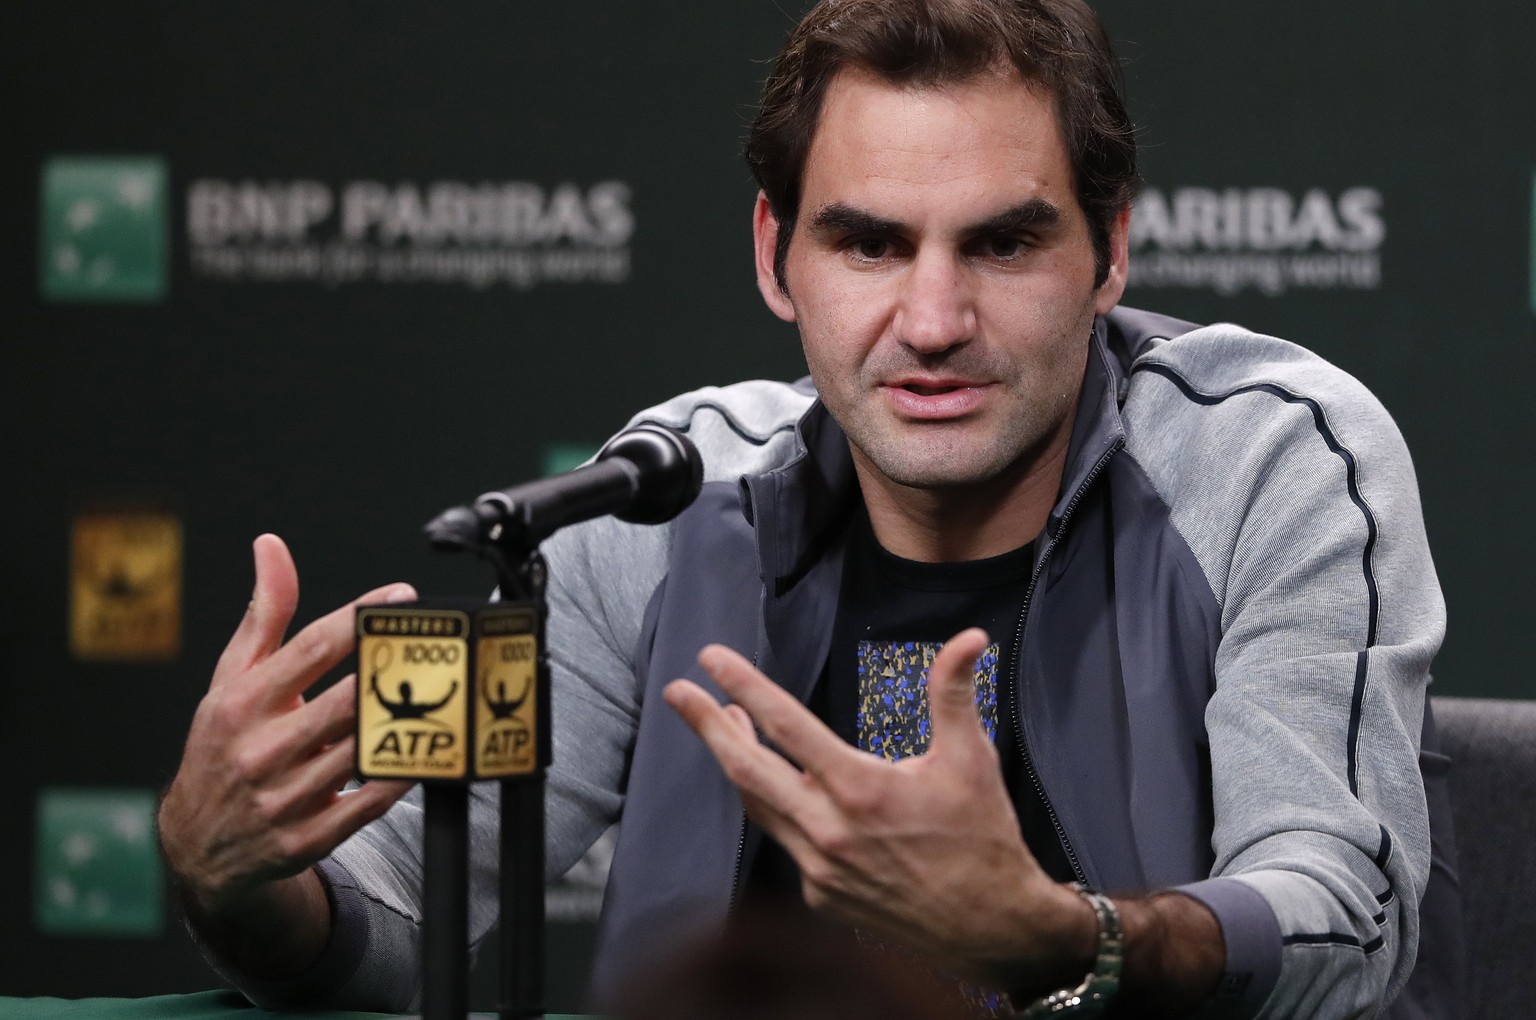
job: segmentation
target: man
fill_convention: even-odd
[[[799,326],[814,387],[753,383],[686,395],[639,417],[688,430],[704,453],[708,481],[698,503],[666,529],[597,521],[551,539],[550,647],[556,676],[550,867],[558,872],[622,812],[595,981],[609,992],[689,934],[722,923],[738,899],[785,893],[879,941],[912,947],[1026,1004],[1099,975],[1133,1015],[1178,1015],[1202,1006],[1243,1015],[1326,1016],[1370,1013],[1399,992],[1413,967],[1430,860],[1429,825],[1417,757],[1428,668],[1444,626],[1409,459],[1388,416],[1359,384],[1297,347],[1233,327],[1203,328],[1115,308],[1124,288],[1135,151],[1107,41],[1079,0],[828,0],[798,26],[771,77],[747,153],[763,189],[753,214],[757,278],[770,309]],[[419,805],[407,800],[347,840],[405,792],[398,783],[333,794],[350,761],[350,680],[305,705],[299,693],[348,649],[347,607],[281,644],[297,592],[293,568],[279,542],[259,539],[254,604],[220,665],[161,813],[164,845],[210,955],[260,1003],[321,999],[382,1008],[413,996],[419,911]],[[482,933],[494,920],[481,896],[471,926]],[[1122,928],[1124,968],[1106,951]]]

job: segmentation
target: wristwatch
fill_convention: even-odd
[[[1123,963],[1123,942],[1119,915],[1116,907],[1109,898],[1079,883],[1072,887],[1094,908],[1098,923],[1097,954],[1093,968],[1079,985],[1051,992],[1015,1014],[1017,1020],[1039,1020],[1058,1017],[1090,1017],[1098,1015],[1106,1009],[1119,987]]]

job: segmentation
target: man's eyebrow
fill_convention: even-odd
[[[834,202],[819,209],[811,219],[810,228],[822,232],[889,234],[902,233],[905,227],[900,222],[879,217],[841,202]]]
[[[1052,228],[1062,221],[1061,209],[1049,200],[1037,197],[1020,203],[970,227],[967,232],[975,236],[1006,234]]]
[[[1029,199],[968,227],[965,232],[974,237],[1046,229],[1056,226],[1063,219],[1060,208],[1046,199],[1037,197]],[[859,234],[900,234],[906,232],[906,225],[898,221],[884,218],[841,202],[834,202],[819,209],[810,220],[810,228],[817,231]]]

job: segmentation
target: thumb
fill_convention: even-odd
[[[255,586],[248,609],[220,660],[220,666],[241,670],[266,658],[280,647],[297,607],[299,591],[296,567],[286,544],[274,534],[263,534],[254,541]]]
[[[942,748],[965,748],[987,743],[975,705],[975,663],[990,642],[989,636],[981,628],[970,628],[956,635],[944,644],[928,670],[928,697],[932,734],[929,747],[930,754]]]

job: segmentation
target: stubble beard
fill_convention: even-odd
[[[1031,406],[1003,421],[988,435],[976,436],[976,422],[907,423],[895,429],[876,420],[880,414],[863,409],[841,414],[829,407],[846,434],[856,458],[892,484],[915,490],[937,492],[985,491],[1006,486],[1026,476],[1059,436],[1070,418],[1074,394],[1060,393],[1045,407]]]

